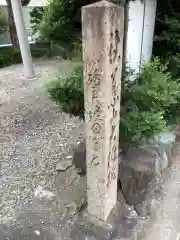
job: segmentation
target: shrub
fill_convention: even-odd
[[[39,32],[40,24],[43,18],[44,10],[45,12],[45,7],[34,7],[30,13],[30,21],[32,28],[32,33],[35,34]]]
[[[42,37],[49,40],[50,41],[52,41],[61,45],[70,45],[72,48],[71,44],[78,39],[77,37],[78,33],[80,30],[80,26],[76,26],[74,18],[75,13],[75,9],[74,4],[70,3],[72,2],[68,0],[54,0],[49,3],[44,12],[42,20],[39,26],[40,33]]]
[[[0,49],[0,66],[1,68],[7,66],[14,64],[22,62],[21,61],[21,55],[18,49],[10,48],[3,48],[5,49]]]
[[[162,65],[159,58],[155,58],[152,62],[147,63],[142,67],[140,76],[133,82],[127,81],[123,81],[122,85],[121,116],[120,133],[122,140],[131,144],[142,144],[152,137],[154,135],[159,132],[167,130],[172,122],[176,123],[178,115],[173,115],[174,122],[169,116],[168,112],[177,107],[179,100],[180,84],[174,81],[171,76],[167,69],[167,65]]]
[[[179,11],[180,7],[180,2],[178,1],[171,6],[171,7],[175,7],[171,9],[163,7],[163,4],[166,4],[160,1],[158,5],[158,15],[156,23],[156,30],[155,34],[153,51],[155,56],[156,55],[161,56],[161,59],[165,62],[169,61],[169,70],[175,78],[179,77],[180,67],[179,62],[180,64],[180,15]]]
[[[54,0],[49,2],[47,6],[43,8],[34,8],[31,13],[31,22],[33,29],[33,34],[38,33],[38,38],[42,39],[51,43],[53,43],[52,46],[60,46],[63,51],[63,56],[70,59],[77,55],[81,59],[81,28],[81,15],[79,10],[83,4],[81,0],[76,1],[64,0]],[[58,52],[55,54],[59,55]],[[54,49],[51,50],[54,52]]]
[[[177,108],[179,101],[180,83],[173,81],[169,72],[167,72],[167,65],[161,65],[159,58],[155,58],[152,62],[147,63],[142,67],[140,76],[133,82],[129,81],[127,77],[123,78],[121,94],[121,110],[120,133],[120,141],[128,144],[129,145],[135,145],[144,144],[149,139],[157,133],[167,130],[170,126],[171,122],[168,113]],[[57,102],[63,111],[73,115],[83,117],[84,115],[84,103],[83,80],[83,67],[81,66],[72,73],[74,74],[64,77],[60,77],[47,85],[47,91],[51,99]],[[173,117],[176,123],[178,115],[174,115]]]
[[[4,48],[0,48],[0,68],[11,65],[20,63],[22,62],[20,50],[10,47],[6,47]],[[41,57],[46,55],[47,53],[47,49],[35,48],[32,47],[31,52],[32,56],[35,58]]]
[[[47,92],[49,97],[54,101],[56,101],[59,105],[62,111],[63,111],[72,115],[81,117],[82,119],[84,116],[84,100],[83,79],[83,70],[82,66],[78,66],[71,75],[67,76],[61,76],[46,85]]]

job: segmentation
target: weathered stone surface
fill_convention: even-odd
[[[159,199],[161,195],[160,191],[158,190],[160,189],[158,189],[154,190],[148,197],[147,195],[145,201],[142,202],[138,204],[134,205],[134,208],[139,216],[146,218],[153,213],[155,213],[159,207],[160,199]],[[159,182],[159,186],[156,188],[160,188],[161,184]]]
[[[120,180],[121,184],[122,192],[126,200],[129,205],[139,204],[140,203],[144,200],[146,196],[150,191],[156,183],[155,182],[155,176],[152,172],[148,171],[138,171],[129,166],[123,161],[120,165]]]
[[[100,219],[105,220],[116,203],[117,195],[118,156],[120,101],[121,83],[120,85],[122,66],[122,62],[124,23],[124,8],[106,1],[101,1],[94,4],[86,6],[82,8],[82,24],[83,46],[84,71],[85,79],[84,83],[85,99],[86,142],[87,184],[88,207],[88,211]]]
[[[70,167],[73,165],[72,160],[67,159],[63,159],[65,160],[62,160],[57,164],[56,169],[58,171],[65,171]]]
[[[169,155],[173,146],[174,141],[175,143],[176,137],[175,133],[171,132],[164,132],[155,136],[153,140],[152,139],[152,144],[154,143],[155,148],[156,146],[156,150],[160,157],[160,161],[157,163],[157,167],[159,171],[160,171],[168,167],[169,163],[172,160],[167,158],[172,156]]]
[[[146,147],[129,147],[125,156],[125,160],[128,165],[129,166],[135,170],[141,172],[143,171],[158,172],[156,166],[157,165],[156,161],[160,161],[160,159],[159,155],[156,150],[156,149],[150,146]]]
[[[138,147],[131,147],[129,148],[120,165],[120,171],[119,169],[121,186],[123,194],[128,204],[135,205],[139,212],[143,212],[142,215],[149,212],[148,208],[150,207],[147,200],[152,193],[157,189],[159,185],[159,181],[161,177],[163,170],[167,168],[169,163],[170,159],[168,159],[170,156],[169,152],[171,152],[172,144],[175,140],[175,135],[170,132],[166,132],[158,135],[153,138],[150,142],[149,146],[145,146],[137,148]]]
[[[135,205],[135,209],[138,215],[143,216],[141,217],[145,217],[151,214],[150,204],[149,203],[145,201],[146,202],[143,202],[139,204]]]
[[[124,198],[120,196],[120,201],[118,201],[115,207],[114,207],[107,220],[104,222],[101,221],[89,214],[85,211],[81,213],[78,218],[73,230],[72,229],[71,238],[73,240],[107,240],[126,239],[130,239],[131,235],[132,235],[132,231],[137,222],[137,216],[133,215],[132,214],[132,209],[128,207],[122,199]]]
[[[87,191],[86,186],[86,177],[83,177],[79,176],[73,167],[67,169],[67,171],[59,172],[57,176],[55,184],[57,190],[56,192],[58,201],[59,200],[60,200],[58,204],[59,208],[63,208],[64,210],[64,218],[72,218],[75,214],[78,211],[85,206],[87,202],[86,191]]]
[[[79,174],[85,175],[86,173],[86,148],[85,141],[84,141],[80,143],[74,151],[73,158],[73,163],[75,167]]]
[[[73,160],[73,164],[75,167],[77,171],[80,175],[86,175],[86,146],[85,141],[81,141],[83,142],[80,142],[76,148],[75,150],[74,148]],[[119,155],[118,160],[119,164],[121,163],[122,159],[122,155],[120,149],[119,151]],[[118,174],[118,181],[120,177],[120,174]]]

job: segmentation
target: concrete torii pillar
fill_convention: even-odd
[[[136,76],[136,74],[140,74],[139,73],[142,61],[143,60],[148,62],[151,58],[152,54],[153,42],[155,23],[156,12],[157,0],[135,0],[133,1],[129,1],[126,7],[126,29],[125,52],[125,57],[127,64],[130,68],[130,69],[134,70],[135,75],[131,77],[133,81]]]
[[[18,37],[20,48],[22,58],[24,67],[25,76],[28,80],[29,79],[35,78],[34,68],[33,66],[30,48],[28,40],[28,38],[25,25],[24,18],[23,19],[22,5],[20,0],[11,0],[12,7],[13,11],[14,19],[16,27]]]

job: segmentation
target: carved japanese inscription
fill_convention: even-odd
[[[86,82],[90,92],[91,90],[91,108],[88,113],[87,111],[88,118],[91,124],[91,126],[92,136],[90,136],[92,143],[92,147],[93,149],[91,158],[90,163],[91,164],[96,167],[100,164],[100,160],[99,151],[101,149],[102,145],[102,139],[103,141],[102,133],[103,129],[101,119],[102,121],[103,106],[100,99],[99,94],[101,91],[101,73],[99,65],[100,59],[101,59],[103,55],[103,51],[96,55],[94,59],[88,62],[88,70],[87,77],[88,75],[87,82]]]
[[[116,179],[117,171],[117,163],[114,162],[117,160],[118,151],[117,144],[118,139],[117,138],[117,128],[119,128],[119,125],[116,120],[117,118],[117,114],[119,114],[116,108],[116,105],[119,104],[120,94],[120,90],[119,85],[117,81],[117,76],[120,50],[119,48],[120,40],[120,36],[119,32],[116,28],[114,32],[112,31],[110,35],[109,59],[109,60],[111,67],[111,80],[112,84],[111,95],[111,103],[109,107],[110,111],[111,109],[112,116],[110,121],[111,125],[111,134],[109,140],[110,144],[109,148],[108,163],[108,176],[107,187],[109,187],[112,181],[112,180]]]
[[[120,88],[121,76],[123,43],[122,39],[124,23],[124,9],[107,1],[100,1],[82,9],[82,25],[83,47],[84,75],[85,119],[86,143],[87,179],[87,188],[88,210],[90,213],[102,220],[106,220],[109,214],[116,203],[117,199],[117,178],[119,133],[120,95]]]

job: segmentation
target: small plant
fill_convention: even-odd
[[[141,68],[141,73],[134,82],[128,80],[128,77],[123,78],[122,82],[121,99],[120,141],[130,145],[140,145],[145,143],[156,134],[166,130],[169,128],[173,118],[175,124],[179,115],[177,111],[180,101],[179,96],[180,88],[180,84],[172,79],[170,74],[167,70],[167,65],[162,65],[158,57],[151,62],[147,63]],[[47,85],[47,91],[51,99],[58,103],[64,112],[77,116],[84,117],[84,102],[83,79],[83,67],[81,66],[73,72],[71,76],[60,77]],[[174,114],[169,117],[170,112]]]
[[[2,68],[10,65],[17,64],[22,62],[21,54],[19,49],[17,49],[10,47],[6,47],[4,48],[0,48],[0,68]],[[31,53],[34,58],[36,58],[44,56],[47,54],[47,49],[34,48],[33,50],[31,47]]]
[[[61,76],[46,85],[48,96],[60,106],[61,110],[72,115],[81,117],[82,119],[84,116],[84,101],[83,74],[83,70],[82,66],[78,66],[71,75]]]

